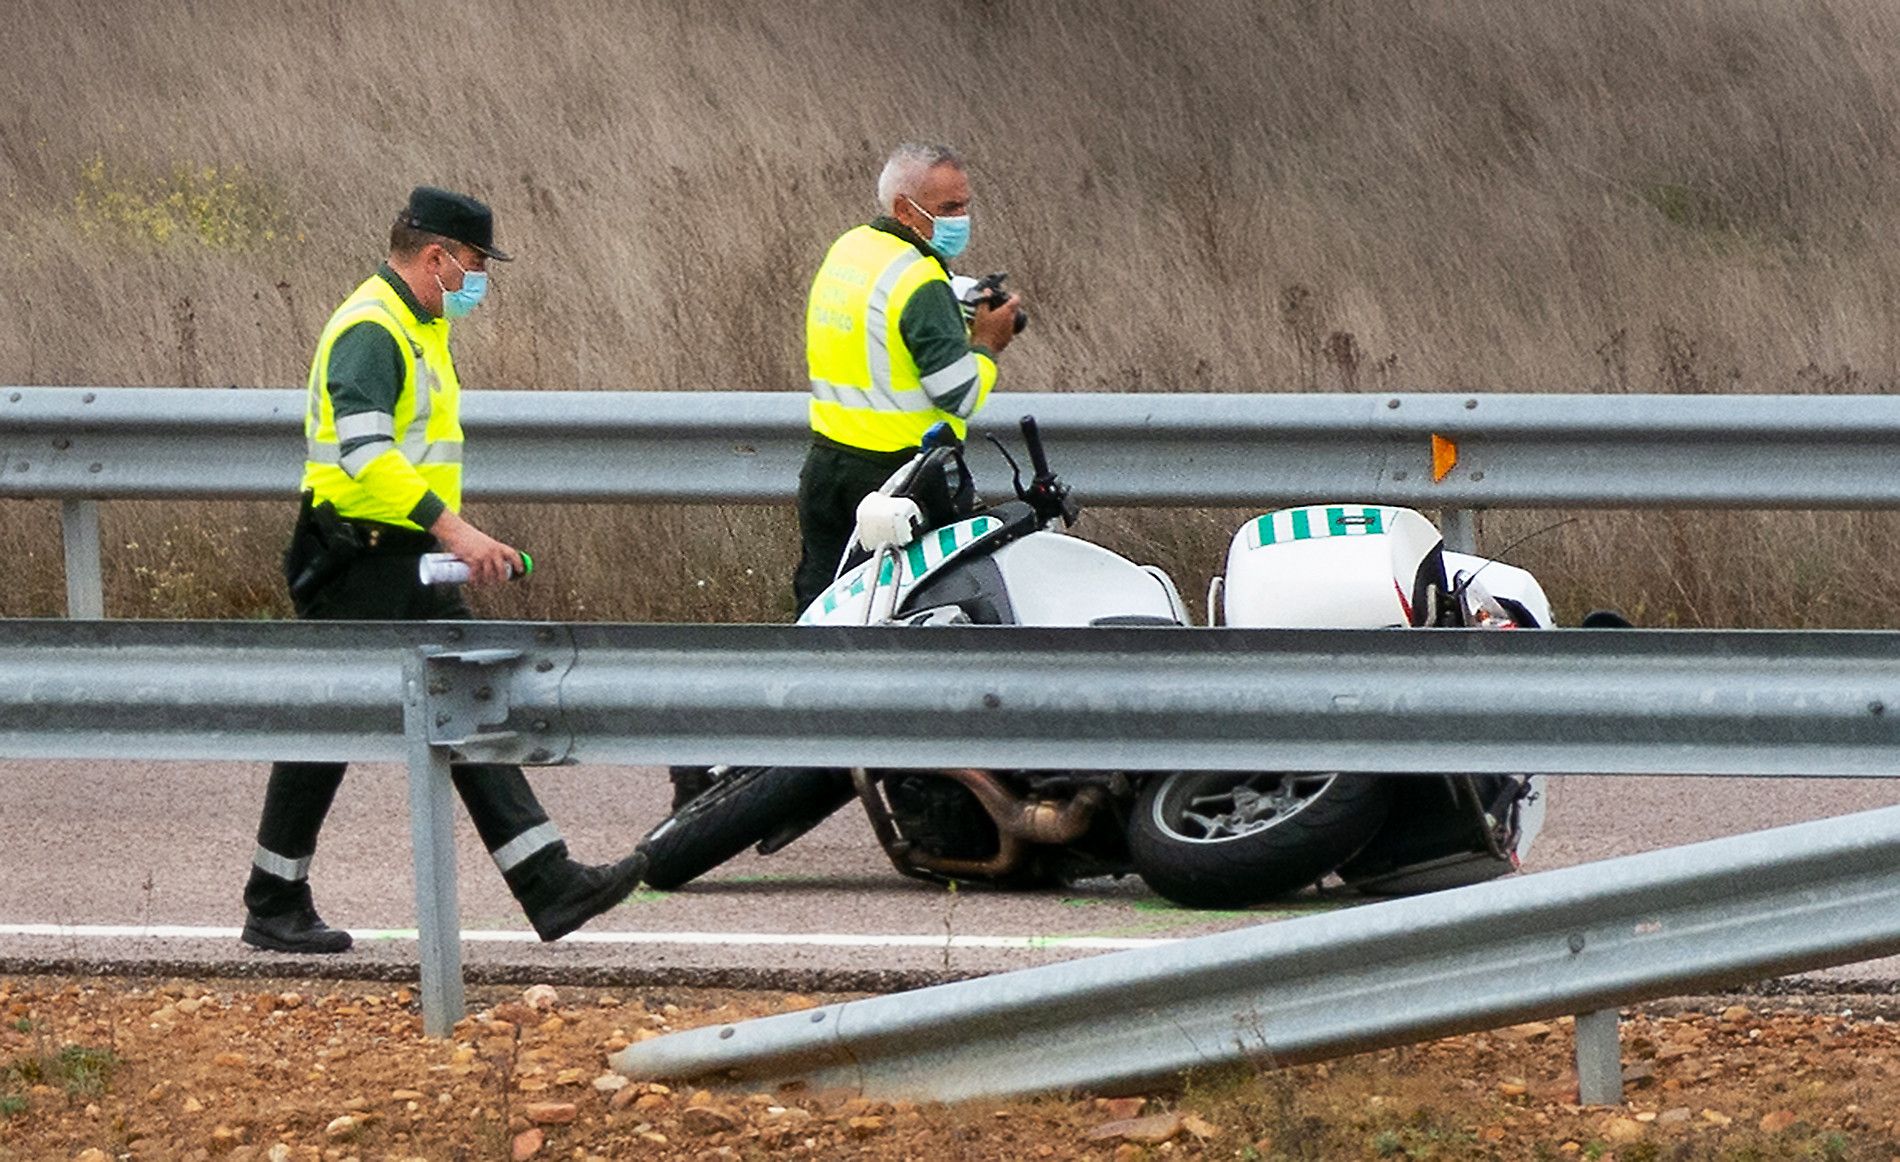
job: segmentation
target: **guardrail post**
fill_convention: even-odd
[[[1476,511],[1467,509],[1447,509],[1441,511],[1441,533],[1445,548],[1452,551],[1475,554],[1477,550]]]
[[[67,499],[61,501],[61,516],[68,609],[68,618],[100,619],[104,617],[100,533],[99,502],[89,499]]]
[[[1619,1011],[1614,1008],[1577,1015],[1575,1032],[1579,1101],[1581,1105],[1620,1105],[1624,1101],[1620,1053]]]
[[[430,669],[426,651],[412,651],[404,660],[404,722],[407,747],[424,1034],[431,1037],[447,1037],[465,1011],[453,831],[453,800],[448,746],[430,741],[434,726]]]

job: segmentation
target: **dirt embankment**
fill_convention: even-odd
[[[715,1092],[622,1080],[605,1068],[612,1050],[668,1031],[812,1005],[817,999],[783,994],[523,989],[481,990],[451,1040],[424,1041],[410,988],[288,982],[237,985],[17,978],[0,980],[0,1159],[228,1159],[234,1162],[370,1159],[864,1158],[869,1159],[1353,1159],[1891,1159],[1900,1156],[1900,1026],[1831,1001],[1732,1003],[1631,1016],[1623,1028],[1629,1104],[1615,1109],[1577,1106],[1569,1022],[1536,1023],[1294,1070],[1250,1069],[1188,1079],[1176,1090],[1143,1096],[932,1105],[803,1092]]]

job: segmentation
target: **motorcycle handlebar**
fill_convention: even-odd
[[[1037,479],[1053,478],[1053,473],[1049,466],[1039,434],[1037,422],[1033,416],[1025,415],[1018,421]]]

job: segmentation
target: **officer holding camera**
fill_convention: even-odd
[[[942,421],[964,439],[967,419],[982,407],[997,379],[996,357],[1027,322],[1017,296],[1001,291],[1001,274],[978,280],[952,279],[946,263],[962,254],[970,235],[971,190],[963,159],[947,146],[906,143],[892,151],[877,180],[878,217],[847,232],[832,245],[811,286],[806,317],[812,443],[800,473],[796,505],[803,545],[792,589],[800,612],[831,584],[854,525],[857,504],[915,454],[927,430]],[[673,807],[678,810],[712,784],[706,767],[672,767]]]
[[[876,184],[880,216],[843,234],[829,250],[809,292],[806,322],[812,444],[800,474],[797,504],[803,551],[794,581],[795,604],[801,611],[831,583],[852,528],[857,504],[914,454],[928,428],[944,420],[963,438],[967,419],[982,407],[997,379],[996,357],[1024,325],[1018,297],[1001,291],[996,278],[976,283],[970,303],[959,302],[946,264],[961,255],[970,237],[971,188],[964,164],[957,152],[943,145],[902,144],[889,155]]]

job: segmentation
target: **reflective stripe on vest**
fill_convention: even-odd
[[[924,379],[903,343],[899,325],[904,307],[921,286],[948,279],[942,265],[902,239],[866,225],[847,232],[833,245],[814,280],[807,311],[807,351],[812,429],[845,445],[881,452],[916,446],[931,425],[947,418],[962,438],[965,418],[979,393],[956,390],[974,380],[977,366],[973,355]]]
[[[369,463],[392,450],[399,451],[449,509],[459,509],[461,496],[462,430],[459,421],[459,384],[448,349],[448,324],[440,319],[421,324],[388,282],[378,274],[362,282],[332,315],[324,327],[309,374],[306,422],[306,462],[302,486],[320,502],[331,501],[341,515],[414,528],[406,507],[371,492],[354,479]],[[351,327],[365,323],[383,328],[395,338],[404,363],[403,382],[392,413],[364,413],[336,418],[327,383],[329,357],[338,338]],[[361,441],[345,456],[342,445]]]

